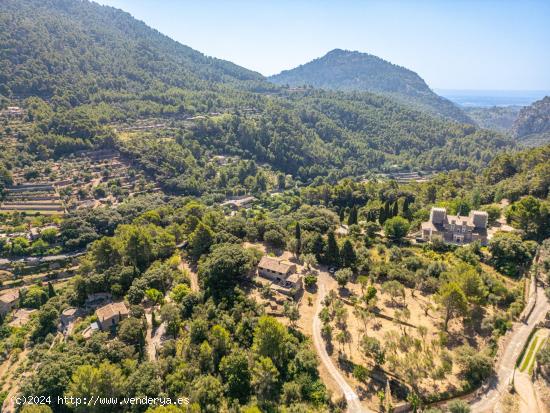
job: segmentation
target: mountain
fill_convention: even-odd
[[[270,77],[269,80],[279,85],[288,85],[294,87],[309,85],[317,88],[347,91],[366,91],[381,94],[395,98],[407,104],[411,104],[423,110],[464,123],[473,123],[469,117],[450,101],[435,94],[418,74],[412,71],[384,60],[373,55],[358,52],[335,49],[323,56],[298,67]]]
[[[362,175],[373,170],[452,169],[480,168],[492,159],[498,151],[515,146],[511,140],[493,132],[479,130],[474,125],[452,122],[416,109],[395,93],[383,95],[362,91],[338,91],[317,89],[293,90],[275,85],[256,73],[229,62],[210,57],[172,40],[120,10],[84,0],[3,0],[0,4],[0,90],[0,106],[14,100],[29,110],[29,118],[37,123],[26,138],[27,145],[40,159],[71,154],[76,150],[102,145],[130,145],[125,150],[138,162],[182,193],[200,193],[210,188],[216,175],[206,171],[209,157],[215,154],[226,154],[262,163],[307,182],[319,177],[328,179]],[[411,90],[425,90],[438,99],[418,76],[409,73],[407,84]],[[149,134],[136,131],[136,126],[148,122],[158,125]],[[133,140],[119,131],[133,129]]]
[[[7,96],[29,96],[34,95],[47,98],[64,93],[72,103],[82,103],[99,90],[141,92],[160,88],[179,87],[195,90],[209,88],[214,83],[240,83],[248,81],[264,81],[261,75],[226,61],[206,56],[201,53],[179,43],[138,21],[126,12],[87,1],[61,0],[1,0],[0,5],[0,42],[2,49],[0,56],[0,94]]]
[[[550,96],[547,96],[542,99],[530,105],[523,108],[520,112],[512,127],[512,133],[520,141],[529,145],[535,145],[544,143],[550,141]]]
[[[477,125],[483,128],[497,131],[503,133],[509,133],[522,107],[520,106],[494,106],[490,107],[464,107],[463,110],[471,119],[475,121]]]

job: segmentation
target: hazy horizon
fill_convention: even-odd
[[[495,106],[499,107],[514,106],[526,106],[545,97],[550,95],[550,91],[540,90],[475,90],[445,89],[434,89],[436,93],[450,100],[456,104],[463,107],[491,107]]]

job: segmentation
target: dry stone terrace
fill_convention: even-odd
[[[103,205],[116,205],[127,196],[137,192],[145,192],[158,191],[154,184],[148,183],[143,174],[132,170],[129,164],[123,160],[118,152],[113,150],[96,150],[92,151],[82,151],[56,161],[38,162],[28,167],[15,170],[13,174],[14,185],[5,189],[5,198],[0,207],[0,212],[24,212],[28,214],[64,214],[71,210],[89,207],[97,207]]]

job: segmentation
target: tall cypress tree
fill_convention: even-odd
[[[380,207],[379,212],[379,224],[383,226],[387,218],[386,213],[385,207]]]
[[[340,252],[337,243],[334,232],[331,230],[328,234],[327,245],[325,256],[325,263],[333,265],[339,265]]]
[[[48,297],[50,298],[55,296],[56,294],[55,290],[51,282],[48,282],[47,287],[48,285]]]
[[[346,240],[343,245],[341,252],[340,259],[342,266],[354,269],[357,261],[357,257],[353,246],[350,240]]]
[[[295,228],[296,248],[296,252],[295,250],[296,256],[299,256],[301,253],[302,248],[301,229],[299,222],[297,222]]]
[[[322,236],[318,233],[317,232],[313,240],[312,251],[312,252],[315,256],[318,262],[324,262],[325,242]]]
[[[350,211],[350,213],[348,219],[348,225],[356,225],[358,222],[358,211],[356,206],[353,206]]]
[[[384,207],[385,214],[386,220],[392,217],[392,209],[389,201],[386,201]]]
[[[399,209],[398,200],[396,200],[393,205],[392,212],[392,217],[394,217],[398,215],[399,213]]]
[[[405,198],[403,204],[403,213],[404,213],[408,212],[410,204],[410,200],[408,196],[406,197]]]

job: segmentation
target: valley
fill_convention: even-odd
[[[460,106],[434,92],[418,73],[368,53],[337,49],[309,62],[270,77],[187,47],[122,11],[90,1],[62,0],[6,0],[0,3],[0,278],[0,406],[8,413],[218,413],[470,412],[539,413],[550,411],[550,146],[548,142],[548,96],[527,106],[487,107]],[[147,404],[79,404],[74,401],[93,397],[145,399]],[[39,405],[17,405],[25,396],[51,400]],[[160,397],[186,401],[165,406],[154,401]]]

